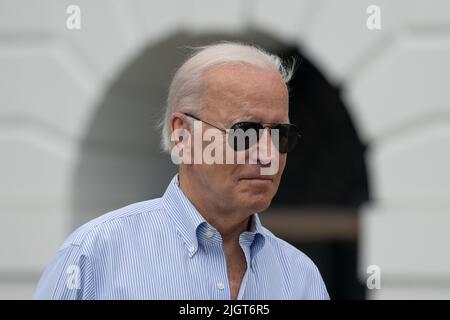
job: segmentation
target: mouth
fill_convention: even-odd
[[[255,176],[251,177],[247,177],[239,179],[241,180],[252,181],[258,182],[256,181],[271,182],[274,180],[274,177],[272,176]]]

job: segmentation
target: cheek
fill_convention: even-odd
[[[285,168],[286,164],[287,158],[286,154],[280,154],[279,161],[279,170],[277,174],[278,177],[280,178]]]
[[[280,157],[280,168],[281,170],[279,171],[284,171],[285,166],[287,161],[287,155],[285,154],[281,156]]]
[[[209,178],[214,180],[214,183],[219,187],[225,188],[229,188],[235,185],[235,180],[234,178],[238,169],[236,165],[216,164],[209,165],[205,163],[203,166]]]

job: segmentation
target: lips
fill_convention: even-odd
[[[257,181],[262,180],[269,181],[273,181],[274,177],[272,176],[249,176],[251,177],[246,177],[239,179],[242,180],[255,180]]]

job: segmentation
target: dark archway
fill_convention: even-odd
[[[277,53],[284,58],[295,57],[298,62],[298,66],[295,76],[290,83],[290,119],[300,127],[302,136],[295,150],[288,155],[288,160],[278,194],[273,201],[273,211],[275,215],[285,212],[284,216],[289,223],[297,226],[298,232],[307,236],[291,240],[316,262],[324,277],[331,297],[343,299],[365,299],[365,286],[359,282],[357,275],[358,239],[358,215],[359,207],[369,200],[368,178],[365,157],[366,146],[361,143],[348,110],[341,98],[341,89],[333,86],[313,63],[296,48],[286,48]],[[289,229],[284,225],[283,230]],[[298,218],[289,217],[294,215]]]
[[[295,48],[286,49],[278,53],[285,58],[296,57],[298,64],[297,72],[289,85],[290,89],[290,119],[300,127],[302,136],[296,148],[289,156],[282,184],[273,203],[291,206],[318,206],[351,207],[356,208],[368,200],[369,194],[364,153],[366,148],[360,141],[346,108],[340,97],[340,89],[333,87],[316,67]]]

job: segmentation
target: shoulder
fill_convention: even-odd
[[[266,237],[266,240],[271,247],[275,249],[275,251],[279,258],[290,262],[291,263],[295,263],[305,268],[313,270],[317,268],[312,260],[305,254],[300,250],[295,247],[284,240],[278,237],[266,228],[264,228],[265,233]]]
[[[97,275],[96,269],[100,270],[99,261],[107,255],[114,255],[119,253],[124,243],[136,240],[144,228],[150,232],[158,229],[158,223],[166,216],[162,212],[159,198],[151,200],[135,203],[110,212],[88,222],[77,229],[67,238],[50,263],[40,280],[34,296],[35,299],[94,299],[96,295],[95,279]]]
[[[80,247],[86,247],[91,245],[95,242],[101,240],[112,240],[116,237],[120,237],[125,232],[136,232],[141,228],[145,225],[146,229],[151,229],[152,224],[156,225],[160,219],[164,219],[165,215],[162,214],[163,210],[161,204],[161,198],[148,200],[131,204],[104,214],[84,224],[74,231],[65,241],[61,247],[60,250],[73,246]]]
[[[297,285],[305,289],[304,297],[314,299],[328,299],[329,297],[320,272],[314,262],[303,252],[287,242],[279,238],[272,233],[268,229],[264,228],[267,242],[269,246],[277,257],[281,267],[283,270],[286,278],[290,280],[292,285]]]

